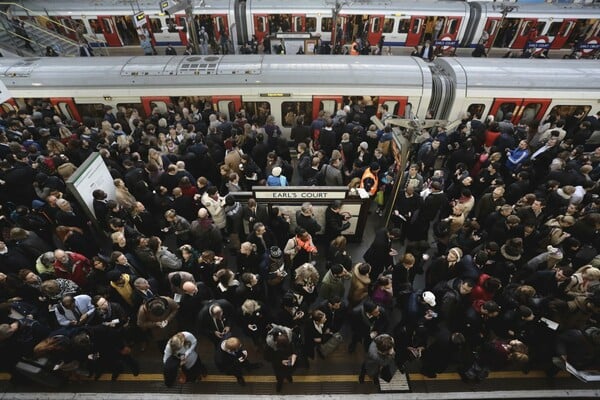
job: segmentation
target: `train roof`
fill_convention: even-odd
[[[597,18],[600,14],[600,5],[594,4],[575,4],[571,3],[567,4],[559,3],[521,4],[519,3],[514,3],[515,9],[507,14],[506,18],[521,18],[525,16],[533,18],[546,18],[553,17],[562,19],[571,17],[574,18]],[[495,13],[498,17],[502,15],[502,10],[501,3],[485,3],[481,6],[486,8],[488,15],[493,16]]]
[[[600,64],[593,60],[551,60],[529,59],[496,59],[492,60],[475,58],[437,58],[434,63],[446,71],[458,82],[464,82],[465,97],[477,97],[479,93],[494,93],[496,97],[511,97],[511,93],[528,91],[530,98],[534,96],[533,92],[540,94],[546,93],[550,97],[554,98],[561,97],[562,92],[572,98],[574,91],[578,92],[578,97],[597,100],[600,95]]]
[[[121,0],[82,0],[78,1],[68,0],[53,0],[49,2],[41,2],[38,0],[25,0],[18,3],[27,9],[35,11],[43,15],[47,13],[50,15],[72,16],[81,15],[131,15],[140,11],[144,11],[148,14],[158,14],[160,11],[158,0],[138,0],[133,3]],[[202,10],[219,10],[224,12],[234,7],[234,0],[205,0],[203,6],[196,6],[194,11],[198,13]],[[13,6],[14,12],[21,13],[24,11],[18,6]]]
[[[386,15],[401,14],[409,10],[413,13],[417,11],[439,14],[441,12],[459,12],[463,13],[470,7],[467,3],[460,1],[413,0],[392,1],[378,0],[367,2],[355,2],[351,5],[343,6],[340,12],[341,15],[350,14],[361,14],[375,10]],[[246,4],[252,12],[259,13],[262,9],[265,12],[272,10],[285,13],[304,12],[312,11],[316,13],[320,10],[326,9],[330,13],[334,3],[333,1],[328,2],[324,0],[304,0],[296,2],[284,2],[276,0],[252,0]]]
[[[118,87],[131,88],[143,86],[160,87],[217,86],[228,87],[241,85],[263,87],[319,87],[319,85],[335,86],[352,90],[353,84],[375,88],[386,88],[392,82],[409,90],[421,92],[424,85],[428,84],[430,72],[428,67],[420,58],[402,57],[301,56],[256,55],[198,56],[112,57],[77,58],[70,59],[56,58],[0,59],[0,78],[10,90],[29,89],[33,86],[47,88],[69,88]]]

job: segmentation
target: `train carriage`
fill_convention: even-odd
[[[417,57],[282,56],[245,55],[241,56],[179,56],[98,58],[94,60],[79,57],[66,64],[55,58],[41,58],[0,61],[0,77],[13,98],[2,105],[4,111],[25,106],[33,99],[48,101],[66,118],[79,119],[82,115],[102,118],[104,106],[135,108],[144,116],[150,115],[155,108],[164,111],[182,101],[204,100],[210,102],[215,110],[223,112],[231,121],[240,108],[261,120],[270,114],[282,125],[285,136],[289,135],[295,116],[303,115],[310,120],[323,110],[334,113],[345,105],[361,103],[374,110],[384,103],[394,115],[413,115],[420,119],[432,118],[456,120],[467,110],[479,120],[491,115],[499,119],[511,111],[514,123],[527,123],[535,119],[539,120],[552,113],[564,116],[596,114],[600,109],[600,65],[593,61],[556,60],[551,65],[543,60],[503,59],[490,63],[480,59],[462,58],[437,58],[432,66]]]

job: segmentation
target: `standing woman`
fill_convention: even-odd
[[[351,309],[363,301],[368,295],[368,289],[371,282],[369,275],[371,271],[371,266],[367,263],[357,263],[352,269],[352,275],[349,293],[348,294],[348,302]]]
[[[293,381],[292,375],[297,359],[297,352],[293,343],[293,334],[290,328],[283,326],[272,324],[272,329],[267,335],[266,341],[267,345],[265,354],[265,358],[272,363],[273,368],[277,382],[276,387],[277,392],[281,392],[284,380],[287,379],[291,384]]]
[[[189,332],[183,331],[176,334],[170,338],[164,350],[163,358],[164,368],[163,372],[165,385],[168,387],[172,387],[177,379],[178,383],[192,382],[198,379],[198,375],[206,376],[206,368],[200,360],[196,351],[197,339]],[[180,366],[184,376],[177,377]]]

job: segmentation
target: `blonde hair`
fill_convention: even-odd
[[[245,315],[250,315],[257,311],[261,309],[261,308],[260,304],[256,301],[251,299],[246,299],[248,300],[245,300],[241,307],[242,313]]]
[[[581,273],[583,279],[590,281],[595,281],[600,280],[600,269],[597,268],[590,265],[587,265],[582,267],[576,272]]]
[[[185,335],[181,332],[180,332],[173,335],[169,341],[169,344],[174,353],[175,352],[176,352],[184,347],[185,343]]]

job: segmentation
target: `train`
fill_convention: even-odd
[[[514,124],[527,124],[550,115],[582,117],[600,112],[600,63],[590,60],[566,60],[498,59],[491,63],[485,59],[453,57],[439,58],[430,64],[417,57],[362,57],[323,55],[312,56],[244,55],[193,56],[117,57],[76,58],[67,63],[59,58],[0,59],[0,80],[4,86],[1,91],[7,99],[0,107],[3,113],[24,108],[33,101],[50,103],[63,118],[82,121],[86,118],[102,120],[106,104],[118,108],[136,108],[143,118],[157,112],[163,113],[182,104],[206,102],[232,121],[242,108],[249,117],[261,120],[272,114],[287,138],[298,117],[303,115],[307,124],[323,110],[334,115],[346,105],[362,105],[375,115],[385,103],[389,112],[400,117],[453,121],[464,117],[465,111],[478,120],[491,115],[500,120],[510,112]]]
[[[358,1],[350,2],[318,0],[304,0],[300,2],[285,2],[274,0],[192,0],[195,28],[204,27],[215,45],[225,34],[235,50],[253,38],[262,43],[265,37],[288,33],[306,33],[324,43],[331,43],[333,31],[338,45],[347,46],[358,36],[374,47],[380,43],[387,48],[419,46],[428,39],[450,53],[458,47],[474,47],[522,49],[530,45],[536,52],[573,47],[581,48],[584,58],[597,53],[600,46],[600,6],[596,4],[572,4],[554,3],[526,4],[501,2],[413,0],[409,1],[390,0]],[[83,0],[75,2],[63,0],[42,3],[36,0],[24,0],[9,7],[9,13],[17,18],[29,19],[75,40],[84,39],[93,46],[108,46],[115,47],[139,44],[139,35],[143,33],[150,36],[154,45],[187,45],[189,41],[188,21],[183,11],[165,14],[157,0],[122,1],[118,0]],[[333,20],[333,8],[337,10],[337,28]]]

